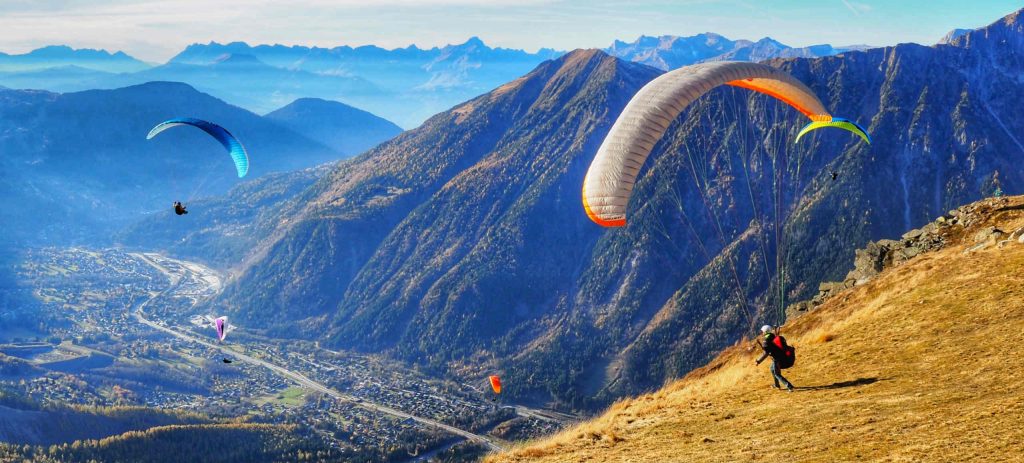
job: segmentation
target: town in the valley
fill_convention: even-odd
[[[0,317],[11,337],[1,340],[0,384],[36,401],[80,405],[134,405],[197,412],[216,417],[294,424],[338,451],[358,453],[372,448],[406,452],[415,460],[421,450],[456,445],[498,446],[511,441],[551,433],[574,418],[548,410],[536,410],[510,403],[492,393],[484,378],[438,379],[409,366],[375,356],[331,350],[317,342],[275,339],[232,322],[223,342],[219,341],[211,322],[217,313],[206,313],[201,302],[219,290],[224,276],[206,266],[151,253],[139,253],[116,249],[44,248],[26,251],[17,287],[3,288],[5,298],[22,303],[7,305]]]

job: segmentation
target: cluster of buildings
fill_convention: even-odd
[[[365,449],[396,449],[419,448],[452,440],[452,435],[373,410],[373,406],[383,406],[462,428],[508,417],[511,409],[496,401],[482,379],[479,387],[429,378],[382,358],[321,349],[316,343],[261,338],[240,327],[227,341],[232,349],[307,377],[345,395],[343,400],[297,387],[289,378],[264,366],[252,364],[221,351],[153,329],[138,322],[132,312],[143,307],[147,318],[169,328],[212,343],[216,338],[206,316],[193,310],[195,303],[220,288],[220,275],[203,267],[153,254],[132,254],[117,250],[95,251],[75,248],[32,250],[25,272],[53,325],[45,327],[50,340],[111,356],[112,364],[77,372],[50,373],[18,383],[1,378],[6,387],[19,388],[36,399],[68,404],[112,405],[134,400],[135,404],[167,409],[188,410],[225,418],[247,416],[257,421],[297,424],[338,450],[360,452]],[[537,429],[556,426],[538,419]],[[35,362],[45,370],[47,362]]]

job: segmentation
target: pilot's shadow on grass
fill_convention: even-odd
[[[802,391],[826,390],[847,388],[861,386],[872,384],[876,382],[884,380],[876,377],[869,377],[867,378],[859,378],[852,380],[832,383],[828,385],[814,386],[799,386],[794,388],[795,390]]]

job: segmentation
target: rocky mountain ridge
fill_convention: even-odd
[[[93,89],[112,89],[154,81],[174,81],[186,83],[231,103],[262,114],[273,111],[299,98],[310,97],[338,101],[367,110],[406,127],[415,127],[432,115],[522,75],[543,61],[563,53],[544,48],[534,53],[485,45],[479,38],[473,37],[463,43],[425,49],[413,46],[390,50],[374,46],[321,48],[317,47],[270,45],[250,45],[244,42],[191,44],[166,63],[154,66],[144,65],[133,69],[82,65],[72,56],[57,64],[29,67],[4,64],[4,57],[0,55],[0,84],[13,88],[40,88],[58,92],[72,92]]]
[[[106,73],[134,72],[149,68],[150,65],[131,56],[121,51],[111,53],[106,50],[82,49],[74,49],[65,45],[54,45],[36,49],[22,54],[8,54],[0,52],[0,71],[8,72],[15,71],[35,71],[55,67],[67,67],[72,66]]]
[[[814,45],[806,47],[790,47],[769,37],[765,37],[756,41],[744,40],[731,40],[718,34],[709,32],[686,37],[667,35],[657,37],[641,36],[631,43],[616,41],[604,51],[612,56],[647,65],[666,71],[676,69],[683,66],[708,61],[761,61],[774,58],[790,58],[797,57],[810,58],[836,55],[844,52],[863,50],[871,47],[862,45],[843,47],[835,47],[828,44]]]
[[[243,42],[191,44],[164,64],[149,65],[120,52],[110,54],[101,50],[73,50],[65,46],[46,47],[24,55],[0,55],[0,84],[13,88],[31,88],[61,92],[117,88],[153,81],[180,81],[237,105],[262,114],[279,108],[296,99],[310,97],[338,101],[374,112],[409,129],[418,125],[432,115],[488,91],[523,74],[548,59],[554,59],[566,52],[543,48],[533,53],[520,50],[489,46],[476,36],[462,43],[430,48],[410,47],[387,49],[372,45],[362,46],[315,47],[274,45],[253,45]],[[666,70],[706,60],[762,60],[776,57],[825,56],[865,47],[833,47],[827,44],[801,48],[788,47],[771,39],[733,41],[711,33],[690,37],[641,37],[632,43],[616,41],[606,51],[613,55]]]
[[[797,302],[787,307],[787,321],[814,309],[842,291],[852,287],[867,284],[884,271],[904,264],[919,255],[944,249],[953,243],[961,241],[965,232],[995,214],[1020,209],[1011,198],[999,197],[984,200],[954,209],[922,227],[905,232],[899,240],[885,239],[868,243],[865,247],[855,251],[853,267],[842,281],[819,283],[817,294],[810,300]],[[963,252],[976,252],[992,246],[1002,247],[1015,242],[1024,244],[1024,227],[1016,228],[1008,233],[994,226],[988,226],[973,231],[972,245]]]

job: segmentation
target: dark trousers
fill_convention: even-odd
[[[782,376],[781,371],[778,367],[774,359],[773,358],[771,366],[771,371],[773,376],[774,382],[775,387],[780,387],[780,382],[785,385],[786,388],[792,388],[792,384],[788,380]]]

